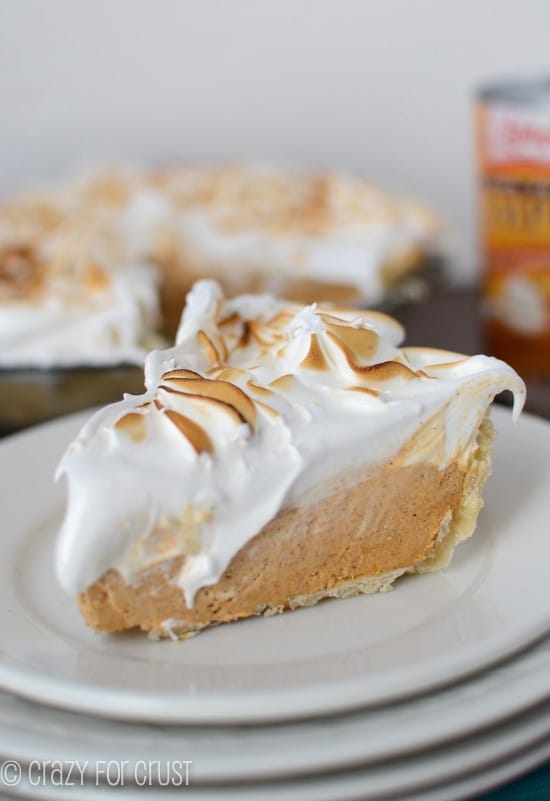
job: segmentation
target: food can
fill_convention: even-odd
[[[526,379],[545,386],[550,385],[550,77],[542,80],[502,83],[482,88],[477,94],[476,113],[477,152],[479,182],[480,237],[484,266],[484,325],[487,350],[512,364]]]

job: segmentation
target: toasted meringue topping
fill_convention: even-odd
[[[115,429],[125,433],[136,443],[142,442],[146,438],[147,429],[144,416],[142,414],[134,412],[129,412],[120,418],[115,424]]]
[[[361,179],[334,173],[319,173],[281,169],[271,165],[250,164],[246,165],[230,165],[214,168],[189,168],[167,172],[161,179],[159,185],[167,190],[180,206],[207,210],[215,216],[220,230],[227,233],[239,233],[245,230],[260,230],[276,237],[291,234],[310,236],[322,236],[334,228],[353,231],[374,220],[386,224],[400,219],[408,212],[425,225],[435,225],[432,215],[421,207],[397,200],[381,189],[367,183]]]
[[[330,364],[325,356],[317,334],[316,333],[312,333],[310,338],[309,349],[306,356],[301,363],[301,366],[307,369],[313,370],[324,371],[330,370]]]
[[[173,410],[167,409],[165,415],[178,429],[189,442],[197,453],[206,452],[212,453],[214,449],[212,442],[210,438],[204,429],[190,418],[180,413]]]
[[[35,297],[43,287],[44,271],[37,253],[28,245],[12,245],[4,248],[0,253],[0,302],[15,300],[26,297]]]
[[[146,393],[107,407],[91,418],[64,456],[57,473],[68,475],[69,504],[57,551],[58,578],[69,592],[79,593],[113,567],[130,580],[170,556],[186,556],[178,581],[190,606],[199,588],[216,582],[237,552],[283,507],[299,503],[305,494],[337,474],[398,457],[403,462],[428,461],[443,468],[455,459],[468,459],[476,445],[477,429],[494,395],[507,388],[514,393],[516,416],[522,408],[525,385],[512,369],[498,359],[419,348],[398,348],[404,332],[391,318],[373,313],[293,305],[267,296],[243,296],[224,301],[218,284],[202,280],[190,292],[174,348],[150,353],[145,365]],[[189,537],[188,517],[194,509],[193,537]],[[415,437],[418,449],[403,447]],[[254,331],[255,335],[243,340],[243,330]]]

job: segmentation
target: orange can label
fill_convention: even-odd
[[[542,109],[485,99],[476,108],[477,147],[480,190],[481,241],[485,270],[485,302],[490,338],[498,355],[511,361],[526,361],[518,356],[527,347],[540,351],[535,357],[537,372],[550,370],[550,106]],[[516,358],[509,358],[515,352]]]

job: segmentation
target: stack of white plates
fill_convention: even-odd
[[[550,591],[550,424],[525,416],[515,428],[507,412],[496,408],[494,417],[499,433],[495,449],[495,470],[486,490],[486,504],[475,537],[460,546],[449,569],[441,573],[402,579],[392,593],[323,603],[314,608],[220,627],[186,642],[153,642],[138,634],[120,637],[100,636],[85,628],[72,602],[58,589],[53,572],[53,543],[63,509],[63,491],[50,478],[58,458],[84,417],[68,418],[13,437],[0,445],[2,524],[0,535],[0,736],[0,790],[6,797],[108,799],[123,787],[126,799],[141,798],[146,784],[149,799],[181,795],[199,801],[345,801],[349,799],[449,800],[467,798],[524,772],[550,757]]]

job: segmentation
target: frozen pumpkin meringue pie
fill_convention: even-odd
[[[402,574],[436,569],[447,564],[455,544],[472,533],[482,501],[480,493],[489,470],[492,429],[487,413],[494,395],[506,389],[514,393],[516,415],[522,408],[525,385],[504,362],[481,355],[470,357],[428,348],[400,348],[404,333],[398,322],[380,313],[331,307],[297,305],[265,295],[244,295],[225,301],[218,283],[200,280],[189,294],[174,348],[149,354],[145,369],[146,393],[129,397],[96,413],[69,447],[57,471],[68,479],[68,508],[57,546],[57,573],[64,590],[76,596],[85,621],[98,630],[115,631],[139,627],[155,635],[184,636],[217,623],[311,605],[325,597],[344,597],[386,589]]]
[[[360,177],[336,172],[289,169],[267,164],[178,165],[162,169],[115,166],[92,170],[43,190],[31,192],[0,205],[0,274],[4,272],[8,288],[27,281],[28,261],[25,256],[16,263],[11,256],[14,248],[21,254],[32,252],[42,263],[55,257],[56,270],[74,279],[75,300],[87,303],[95,299],[83,275],[74,265],[90,251],[112,270],[124,273],[127,308],[146,280],[139,273],[129,274],[132,267],[147,265],[158,278],[163,331],[174,337],[186,293],[199,278],[216,278],[228,294],[267,291],[303,302],[324,301],[375,304],[385,301],[389,291],[440,251],[440,226],[434,215],[423,205],[397,196]],[[57,310],[57,345],[78,351],[78,340],[72,337],[70,310],[64,305]],[[0,295],[0,343],[8,348],[11,361],[29,362],[30,352],[19,353],[2,334],[13,314]],[[32,340],[34,327],[20,312],[17,322],[26,340]],[[33,303],[26,303],[31,316],[36,305],[36,294]],[[70,250],[62,245],[67,238],[75,245]],[[20,295],[19,305],[28,298]]]

